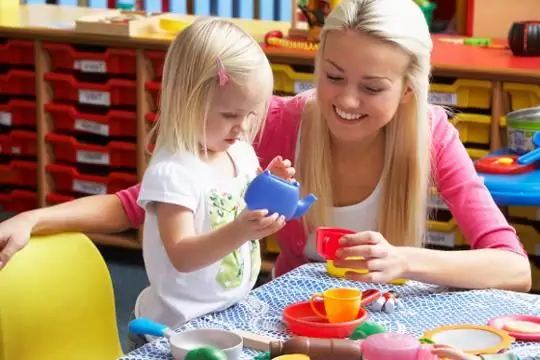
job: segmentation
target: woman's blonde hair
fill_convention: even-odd
[[[321,34],[320,49],[316,59],[315,72],[318,78],[320,71],[320,57],[324,51],[327,39],[327,33],[332,30],[351,30],[370,35],[390,44],[396,45],[410,55],[410,62],[405,79],[414,92],[414,100],[400,105],[394,117],[385,128],[385,168],[382,179],[383,189],[378,218],[379,222],[378,229],[390,243],[397,245],[418,246],[423,242],[427,216],[426,201],[430,176],[430,124],[428,118],[428,98],[432,42],[426,21],[418,5],[412,0],[344,0],[329,14]],[[332,165],[329,129],[314,101],[306,107],[301,129],[300,152],[301,160],[297,165],[298,178],[302,185],[303,191],[318,194],[319,200],[307,217],[307,226],[312,227],[330,225],[329,210],[333,205],[331,169]]]
[[[220,86],[218,73],[221,63],[230,82],[242,87],[250,79],[255,79],[260,85],[261,92],[266,93],[269,101],[272,94],[273,80],[271,69],[268,60],[258,43],[246,32],[228,20],[216,18],[209,18],[196,21],[181,32],[170,45],[164,63],[158,120],[152,130],[156,143],[156,150],[162,147],[172,152],[188,151],[198,156],[205,141],[206,118],[216,89]],[[261,128],[267,111],[259,116],[251,118],[246,126],[245,140],[252,142]]]

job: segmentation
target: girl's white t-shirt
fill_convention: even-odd
[[[143,234],[143,254],[146,270],[150,284],[138,297],[135,312],[135,317],[145,317],[173,328],[176,328],[197,317],[213,312],[224,310],[244,298],[254,286],[260,270],[261,260],[258,239],[248,242],[222,259],[202,269],[188,273],[179,273],[171,263],[161,240],[153,202],[162,202],[180,205],[193,211],[196,234],[207,233],[233,220],[245,206],[243,195],[250,181],[255,177],[259,163],[252,146],[247,143],[239,141],[229,148],[228,152],[236,168],[236,177],[228,178],[219,173],[192,154],[174,154],[164,150],[159,150],[154,154],[142,180],[138,203],[146,211]]]

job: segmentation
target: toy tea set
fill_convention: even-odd
[[[332,288],[318,294],[313,294],[309,300],[292,304],[283,309],[282,320],[293,335],[289,340],[283,341],[239,330],[230,331],[210,328],[191,329],[178,333],[164,325],[142,318],[131,320],[128,331],[143,335],[162,336],[168,339],[174,360],[239,360],[244,347],[262,351],[253,360],[287,359],[292,360],[362,360],[437,360],[430,348],[433,343],[449,345],[471,354],[496,354],[509,348],[514,339],[540,341],[540,317],[528,316],[510,316],[494,318],[487,326],[466,325],[442,327],[426,332],[421,340],[407,334],[387,333],[382,325],[368,320],[368,313],[363,307],[368,306],[370,310],[391,312],[401,307],[401,303],[392,294],[373,289],[363,291],[353,288]],[[312,193],[300,200],[300,186],[297,181],[292,182],[282,179],[264,171],[251,182],[245,194],[245,201],[249,209],[268,209],[270,214],[277,212],[288,220],[303,216],[317,199]],[[327,228],[317,230],[317,250],[327,260],[335,259],[339,239],[348,230]]]

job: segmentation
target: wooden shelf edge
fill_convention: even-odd
[[[99,245],[114,246],[133,249],[142,249],[142,244],[138,241],[136,233],[132,234],[105,234],[93,233],[89,233],[85,235],[87,235],[95,244]]]

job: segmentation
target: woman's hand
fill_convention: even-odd
[[[25,213],[22,213],[0,223],[0,269],[2,269],[13,256],[19,251],[26,246],[29,240],[34,224],[30,216]]]
[[[365,274],[361,274],[350,272],[345,273],[348,279],[366,282],[381,283],[387,283],[391,281],[402,277],[407,268],[406,258],[401,253],[399,248],[392,245],[378,232],[367,231],[350,235],[346,235],[341,238],[339,242],[341,248],[336,252],[337,260],[333,261],[336,267],[356,269],[366,269],[370,271]]]
[[[294,178],[295,174],[295,170],[292,166],[291,161],[286,159],[285,160],[280,156],[276,156],[269,164],[266,169],[270,171],[274,175],[290,181]],[[259,169],[259,173],[262,172],[262,169]]]

